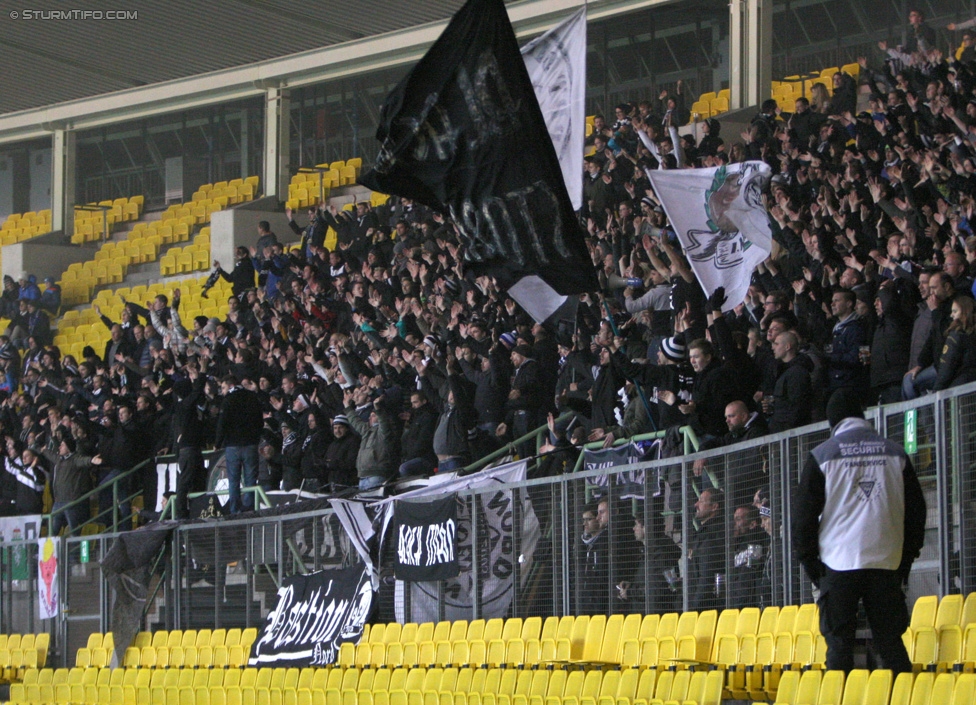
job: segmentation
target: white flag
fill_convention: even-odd
[[[763,162],[753,161],[707,169],[649,170],[647,174],[696,276],[708,296],[720,286],[725,288],[727,299],[722,311],[730,310],[746,299],[753,269],[770,255],[772,240],[767,213],[762,200],[762,193],[770,177],[770,167]]]
[[[59,590],[59,539],[43,538],[38,540],[38,611],[40,619],[51,619],[59,614],[60,601]]]
[[[585,6],[559,25],[526,45],[521,51],[551,138],[558,157],[563,176],[574,210],[582,208],[583,174],[583,155],[585,138],[586,14]]]

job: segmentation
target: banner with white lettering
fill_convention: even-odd
[[[455,494],[444,498],[425,502],[411,502],[397,501],[394,505],[394,538],[396,545],[394,572],[396,579],[410,582],[417,581],[441,581],[458,576],[460,571],[455,546],[457,527],[457,498]]]
[[[465,619],[477,602],[480,615],[485,619],[503,617],[507,614],[516,590],[524,586],[532,570],[535,550],[541,535],[540,526],[527,492],[523,489],[514,491],[507,485],[525,480],[527,463],[523,460],[488,469],[434,486],[409,492],[399,498],[415,499],[441,496],[447,492],[457,492],[461,500],[457,504],[455,548],[459,569],[457,576],[443,581],[396,582],[395,606],[397,621],[416,622]]]
[[[772,239],[767,212],[762,200],[762,194],[770,178],[770,167],[763,162],[750,161],[707,169],[647,170],[647,176],[675,231],[696,276],[706,294],[710,296],[719,286],[724,287],[727,299],[722,311],[732,310],[745,300],[754,268],[771,255]]]
[[[641,461],[642,455],[639,447],[632,442],[621,446],[595,450],[584,450],[583,470],[587,471],[612,468],[636,464]],[[620,499],[644,499],[644,488],[645,472],[643,468],[637,468],[627,471],[614,473],[610,475],[600,475],[590,479],[591,484],[600,488],[608,487],[611,477],[613,478],[614,496]],[[597,489],[593,494],[598,497],[604,493]]]
[[[381,145],[373,170],[361,176],[360,183],[374,190],[411,198],[439,212],[449,214],[459,235],[465,267],[478,275],[490,275],[539,321],[554,316],[569,296],[597,290],[598,284],[581,228],[572,205],[547,125],[502,0],[467,0],[429,51],[394,89],[383,106],[376,136]],[[515,289],[508,288],[523,278],[536,277],[541,281]]]
[[[278,602],[268,616],[260,634],[252,645],[248,664],[252,667],[302,667],[331,665],[336,661],[341,644],[346,642],[359,643],[373,607],[374,592],[368,571],[363,563],[338,570],[325,570],[306,575],[294,575],[284,581],[278,592]]]

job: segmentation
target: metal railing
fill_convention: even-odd
[[[793,502],[801,469],[811,450],[830,436],[826,423],[821,423],[739,444],[655,461],[528,480],[458,493],[464,509],[458,516],[470,526],[465,545],[459,546],[463,582],[405,586],[395,582],[382,560],[378,620],[415,621],[485,617],[664,611],[805,603],[812,599],[812,590],[791,550]],[[360,560],[330,509],[272,517],[187,524],[176,527],[169,548],[171,558],[158,595],[147,606],[146,626],[157,628],[258,626],[273,606],[278,585],[290,575],[354,564]],[[924,545],[909,580],[909,595],[967,593],[976,587],[976,383],[912,401],[871,409],[866,416],[887,438],[905,445],[920,478],[929,510]],[[113,535],[63,539],[64,580],[89,581],[84,588],[65,583],[64,614],[103,630],[112,628],[105,613],[95,618],[95,601],[83,615],[75,603],[103,594],[107,605],[111,590],[91,563],[82,567],[81,542],[91,541],[89,556],[101,555],[114,539]],[[584,536],[583,512],[601,512],[606,539],[595,542]],[[716,486],[725,496],[713,516],[703,517],[701,494]],[[770,515],[759,520],[752,506],[757,490]],[[5,571],[0,588],[6,596],[11,572]],[[685,434],[686,450],[693,450],[697,439]],[[653,440],[660,434],[645,434],[636,440]]]
[[[62,516],[66,518],[68,510],[77,507],[83,507],[89,509],[92,498],[96,498],[104,492],[111,492],[112,496],[111,519],[110,529],[112,533],[118,532],[120,520],[124,522],[128,517],[120,517],[120,507],[131,502],[142,493],[138,491],[124,494],[125,490],[120,486],[156,459],[147,459],[94,488],[80,497],[58,508],[43,516],[48,535],[52,535],[52,531],[55,517]],[[103,518],[104,512],[100,509],[94,516],[90,516],[76,527],[69,528],[71,532],[82,532],[87,525],[104,525],[99,519]]]

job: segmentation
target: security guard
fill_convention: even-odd
[[[826,668],[847,671],[854,669],[854,646],[859,601],[863,602],[882,667],[898,673],[913,670],[900,636],[909,625],[909,615],[902,587],[923,544],[926,510],[921,488],[912,465],[902,448],[876,433],[863,415],[858,396],[850,389],[837,390],[828,403],[827,414],[832,430],[831,438],[814,449],[802,471],[794,517],[793,538],[796,555],[814,584],[820,588],[820,626],[828,647]]]

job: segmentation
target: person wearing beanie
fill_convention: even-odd
[[[499,340],[508,350],[512,350],[516,345],[517,340],[516,333],[512,332],[506,332],[499,335]]]
[[[348,418],[345,414],[339,414],[332,419],[332,430],[333,440],[329,445],[325,455],[325,479],[333,492],[344,490],[357,485],[356,462],[359,450],[360,442],[359,436],[354,433]]]
[[[503,436],[506,430],[511,430],[516,439],[544,423],[545,418],[542,412],[544,406],[543,391],[540,379],[538,364],[532,357],[532,348],[523,344],[513,347],[510,357],[514,370],[514,374],[506,406],[506,423],[501,425],[507,427],[501,430]]]
[[[901,446],[880,436],[864,417],[861,405],[862,396],[850,389],[840,389],[831,396],[826,409],[832,437],[812,450],[801,473],[793,521],[793,550],[812,582],[820,591],[820,627],[827,644],[826,669],[852,671],[859,603],[863,603],[881,667],[897,673],[912,672],[912,665],[901,638],[910,621],[903,588],[924,541],[926,504],[911,461]]]

